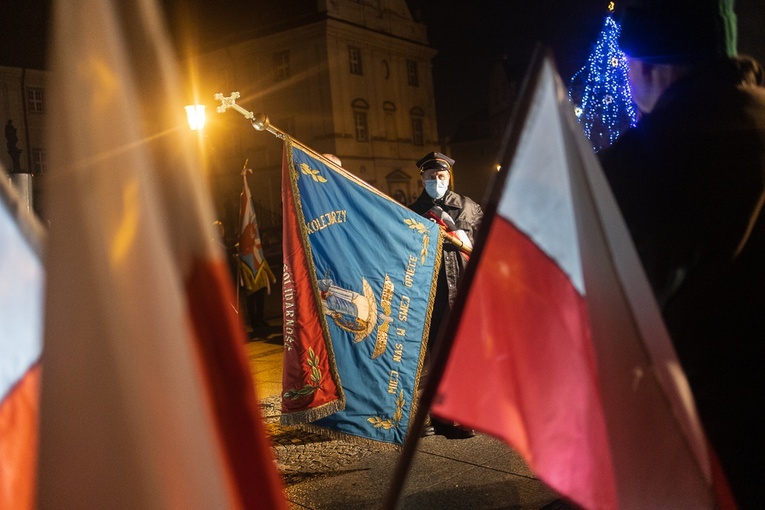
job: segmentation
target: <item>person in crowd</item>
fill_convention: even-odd
[[[765,86],[765,70],[761,64],[757,60],[750,56],[744,55],[738,55],[734,60],[741,74],[741,81],[742,85],[761,86]]]
[[[342,161],[339,157],[332,153],[323,153],[322,156],[333,163],[339,167],[342,167]]]
[[[471,199],[450,190],[454,160],[438,152],[431,152],[417,162],[423,187],[422,193],[409,207],[415,212],[440,224],[449,237],[443,242],[443,257],[438,277],[436,294],[432,314],[429,338],[421,386],[427,378],[428,365],[437,346],[438,331],[455,301],[459,279],[469,259],[462,247],[472,248],[474,237],[483,215],[480,206]],[[423,435],[433,435],[437,432],[451,438],[463,438],[475,436],[475,432],[452,423],[446,423],[433,419],[431,424],[427,424]]]
[[[757,86],[762,67],[736,55],[737,24],[732,0],[628,0],[624,5],[620,45],[628,58],[632,94],[641,113],[640,120],[609,148],[598,153],[602,166],[629,230],[691,388],[707,438],[740,508],[759,508],[765,503],[765,412],[765,371],[762,367],[765,342],[765,158],[765,89]]]

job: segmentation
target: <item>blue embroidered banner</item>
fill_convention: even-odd
[[[440,258],[442,238],[438,227],[369,185],[288,138],[285,143],[295,213],[312,280],[312,286],[328,351],[345,398],[345,408],[318,420],[314,424],[350,435],[396,444],[403,444],[415,406],[416,390],[423,362]],[[289,389],[303,387],[302,382],[316,379],[315,362],[290,358],[289,352],[299,352],[300,335],[285,336],[285,368],[285,399],[293,399],[292,405],[283,406],[294,410],[301,393]],[[296,363],[302,368],[303,378],[290,383],[286,374],[295,373]]]

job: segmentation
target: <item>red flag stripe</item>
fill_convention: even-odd
[[[482,255],[482,269],[475,275],[457,335],[460,340],[454,344],[439,391],[440,396],[433,408],[435,413],[489,433],[510,443],[527,459],[533,471],[543,476],[548,484],[562,494],[578,494],[583,498],[576,502],[587,508],[613,508],[616,504],[614,480],[597,380],[597,370],[591,343],[585,302],[558,266],[529,239],[504,219],[497,216]],[[464,373],[470,375],[470,384],[464,384]]]
[[[274,456],[266,440],[266,435],[247,358],[243,348],[247,339],[235,311],[231,307],[219,305],[233,301],[232,289],[228,281],[228,271],[223,260],[197,261],[187,284],[187,297],[189,301],[189,314],[194,326],[200,361],[214,407],[214,415],[224,449],[243,508],[287,509],[286,500],[277,488],[282,488],[281,480],[273,466]]]
[[[306,347],[310,347],[319,361],[320,372],[323,376],[320,387],[313,393],[297,399],[282,398],[283,421],[289,422],[289,413],[310,413],[314,420],[335,411],[342,400],[341,391],[334,379],[329,358],[330,354],[326,346],[318,308],[311,282],[312,276],[301,238],[301,230],[297,222],[297,216],[289,171],[286,146],[283,155],[282,187],[284,216],[283,227],[284,271],[283,280],[283,306],[285,347],[283,373],[283,386],[285,390],[302,388],[308,384],[304,363],[308,355]]]
[[[39,422],[39,396],[41,369],[40,363],[33,365],[6,397],[0,405],[0,456],[2,460],[3,476],[0,476],[0,508],[15,509],[34,509],[35,481],[35,474],[38,442],[37,438]]]

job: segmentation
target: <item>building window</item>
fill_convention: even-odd
[[[357,75],[363,75],[363,70],[361,50],[358,48],[353,46],[349,46],[349,59],[350,73]]]
[[[46,155],[45,151],[41,149],[32,149],[33,174],[43,174],[47,171]]]
[[[423,127],[423,123],[422,118],[412,117],[412,129],[413,141],[414,145],[422,146],[424,144]]]
[[[368,118],[367,114],[369,109],[369,104],[364,99],[358,98],[352,102],[352,104],[354,119],[354,123],[355,139],[358,141],[364,142],[369,140],[368,123]]]
[[[396,108],[395,104],[389,101],[384,101],[383,105],[385,136],[388,141],[396,141],[398,137],[397,121],[396,114]]]
[[[44,92],[42,88],[27,88],[27,104],[28,112],[33,113],[44,113]]]
[[[406,63],[407,69],[407,73],[408,85],[413,86],[419,86],[418,73],[418,66],[416,61],[412,60],[407,60]]]
[[[276,72],[276,80],[281,81],[286,79],[290,77],[290,58],[289,51],[283,51],[285,52],[276,53],[274,56],[274,65]]]
[[[424,116],[424,112],[422,109],[415,107],[410,112],[411,117],[412,133],[412,138],[413,144],[419,146],[424,145],[424,125],[423,120]]]
[[[357,141],[368,141],[367,113],[362,111],[354,111],[354,117],[355,137]]]

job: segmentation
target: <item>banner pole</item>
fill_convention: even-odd
[[[237,254],[236,299],[236,308],[237,314],[241,316],[240,309],[241,277],[241,259],[239,255],[242,224],[242,217],[244,213],[243,201],[245,194],[244,187],[240,193],[239,200],[239,211],[237,219],[236,235],[238,240],[236,244]],[[243,186],[246,185],[246,175],[248,160],[246,158],[241,173],[243,180]]]
[[[245,118],[251,121],[253,128],[259,131],[265,131],[270,133],[279,139],[283,140],[289,136],[286,132],[271,124],[268,116],[262,113],[254,113],[247,110],[236,104],[235,100],[241,96],[238,92],[232,92],[230,96],[226,97],[221,93],[216,93],[214,97],[216,101],[221,101],[222,105],[217,107],[217,112],[222,113],[230,108],[235,110],[242,114]],[[443,235],[444,240],[451,243],[462,252],[468,256],[473,252],[471,248],[467,246],[460,240],[448,235]],[[324,161],[336,166],[333,162],[329,161],[326,157],[302,143],[290,137],[293,143],[311,152]]]

